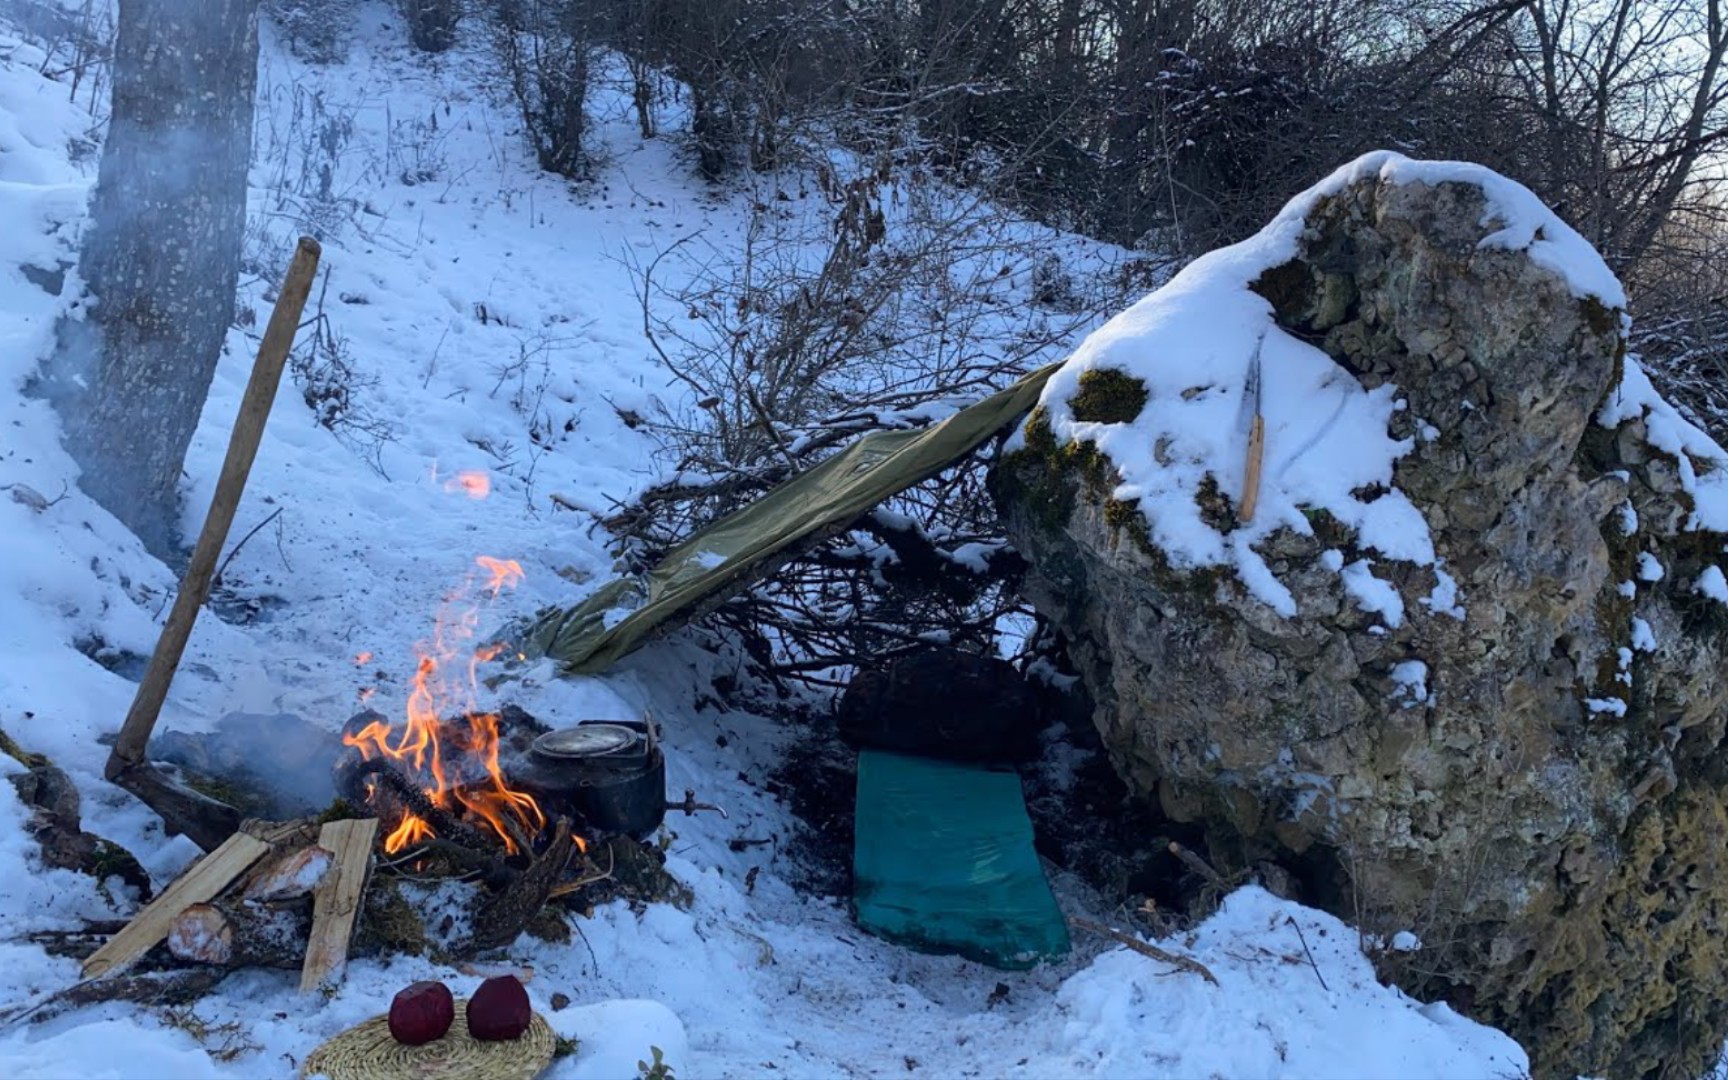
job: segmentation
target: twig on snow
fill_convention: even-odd
[[[1216,986],[1219,982],[1206,966],[1191,958],[1178,955],[1142,941],[1128,934],[1078,916],[1069,916],[1068,921],[1070,926],[1107,937],[1124,946],[1149,958],[1201,976],[1208,982]]]
[[[255,526],[237,542],[217,569],[213,577],[213,587],[220,586],[226,568],[250,539],[282,514],[283,508],[279,506],[269,515]]]
[[[1286,922],[1296,930],[1305,954],[1323,989],[1329,992],[1329,988],[1311,952],[1300,924],[1291,916],[1286,916]]]

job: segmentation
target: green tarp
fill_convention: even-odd
[[[926,951],[956,954],[1004,969],[1024,969],[1068,953],[1067,924],[1053,897],[1036,852],[1018,773],[1012,769],[932,760],[874,749],[859,753],[855,822],[854,905],[858,925],[879,937]]]
[[[1046,381],[1059,365],[1051,365],[1025,376],[1018,383],[923,429],[869,433],[821,463],[779,485],[752,504],[704,528],[675,548],[644,578],[611,581],[579,606],[542,613],[517,646],[527,655],[551,655],[568,675],[600,672],[659,632],[680,624],[714,601],[792,554],[797,543],[828,527],[849,523],[881,501],[953,465],[1035,405]]]

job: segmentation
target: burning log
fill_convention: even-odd
[[[559,818],[555,825],[552,840],[544,852],[534,859],[533,863],[501,892],[479,904],[473,913],[471,934],[462,951],[476,952],[507,945],[517,937],[546,903],[552,890],[565,872],[577,846],[567,819]]]

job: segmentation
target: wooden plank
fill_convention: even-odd
[[[325,823],[320,833],[318,845],[334,854],[334,863],[314,892],[313,924],[303,967],[300,989],[306,992],[340,980],[345,969],[349,945],[370,865],[378,824],[374,817]]]
[[[99,978],[125,968],[165,938],[174,919],[194,904],[209,901],[271,849],[270,845],[243,833],[236,833],[183,874],[100,949],[85,960],[82,969],[85,978]]]

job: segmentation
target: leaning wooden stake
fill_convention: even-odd
[[[151,766],[144,753],[198,614],[209,595],[214,570],[237,509],[321,255],[318,242],[302,236],[264,334],[234,428],[214,496],[174,604],[104,771],[108,779],[137,796],[161,816],[170,835],[183,833],[208,852],[213,850],[238,829],[240,817],[234,809],[183,787]]]

